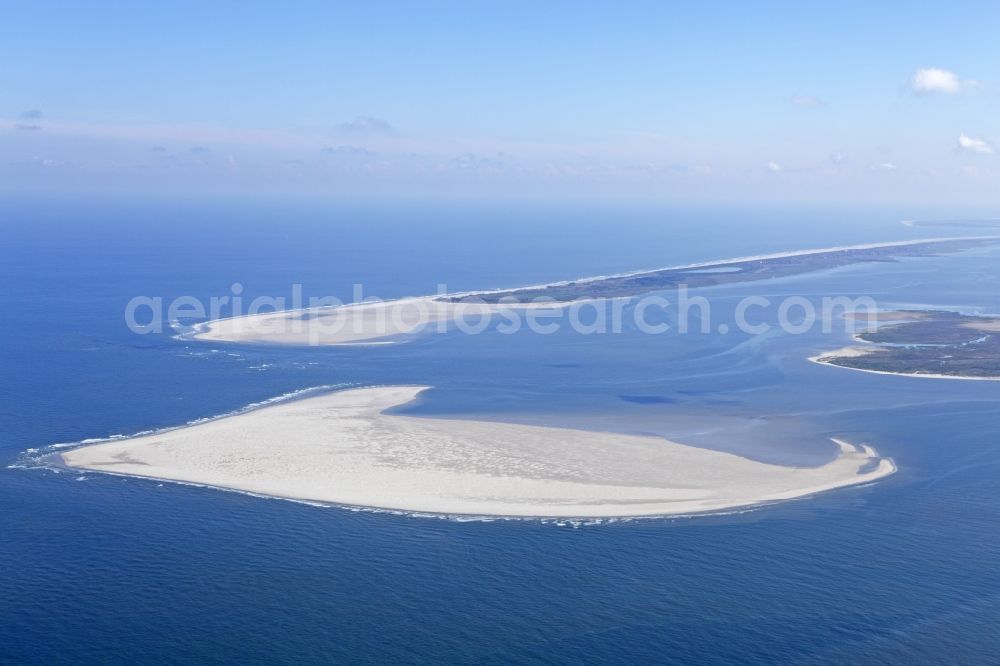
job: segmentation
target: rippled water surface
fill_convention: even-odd
[[[6,205],[0,256],[4,324],[0,334],[0,663],[322,663],[343,662],[574,663],[991,663],[1000,651],[1000,408],[1000,383],[886,377],[814,365],[807,356],[851,342],[848,334],[719,334],[741,296],[871,295],[888,307],[952,307],[971,312],[1000,313],[1000,252],[987,248],[957,255],[851,267],[781,281],[708,289],[714,320],[711,334],[649,336],[627,329],[622,335],[432,335],[398,347],[303,349],[201,344],[127,331],[121,313],[132,296],[226,295],[237,281],[246,295],[287,295],[296,281],[310,294],[350,297],[354,282],[380,297],[512,286],[752,254],[934,235],[900,225],[896,211],[578,210],[553,206],[334,207],[86,203]],[[444,520],[323,508],[201,488],[38,467],[36,460],[54,444],[179,425],[311,387],[415,382],[436,387],[407,412],[661,434],[680,441],[786,464],[817,464],[832,454],[831,436],[871,444],[897,461],[899,473],[878,484],[731,515],[589,524]]]

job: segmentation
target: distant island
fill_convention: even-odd
[[[504,310],[536,308],[540,309],[566,307],[577,300],[623,298],[680,287],[697,288],[775,279],[867,262],[891,262],[908,257],[928,257],[1000,243],[1000,235],[912,240],[795,251],[730,259],[616,275],[516,288],[457,293],[269,312],[207,321],[196,325],[190,339],[208,342],[227,342],[292,345],[334,345],[391,344],[433,326],[444,329],[458,317],[466,315],[488,316]]]
[[[1000,218],[977,218],[973,219],[951,219],[929,220],[906,220],[902,221],[903,226],[916,227],[940,227],[963,228],[988,229],[1000,227]]]
[[[850,347],[818,356],[810,359],[820,363],[864,371],[927,377],[1000,380],[1000,318],[972,316],[944,310],[929,311],[902,310],[877,313],[869,329],[855,336],[857,340],[870,344]]]
[[[905,257],[924,257],[970,249],[985,243],[999,243],[1000,236],[977,236],[882,243],[764,255],[618,275],[504,290],[467,293],[441,296],[438,300],[446,302],[471,301],[497,303],[515,300],[520,302],[548,299],[559,303],[582,299],[599,299],[629,297],[650,292],[680,287],[697,288],[786,277],[865,262],[886,262]]]

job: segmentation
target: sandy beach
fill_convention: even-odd
[[[194,332],[186,336],[191,339],[210,342],[229,342],[304,346],[389,344],[424,331],[443,331],[460,324],[474,328],[483,320],[506,312],[523,314],[527,310],[554,311],[571,306],[569,302],[513,302],[503,304],[476,302],[455,303],[446,298],[476,297],[509,292],[513,301],[517,300],[517,294],[552,286],[574,283],[581,284],[671,270],[685,270],[724,269],[734,264],[845,251],[900,247],[963,240],[997,240],[997,236],[950,237],[874,243],[762,254],[606,275],[577,278],[573,280],[520,287],[407,298],[251,314],[207,321],[196,325]]]
[[[877,348],[869,349],[854,347],[848,347],[841,349],[809,357],[808,361],[826,366],[864,373],[902,377],[932,379],[941,379],[975,381],[1000,381],[1000,377],[986,376],[966,376],[935,373],[913,373],[895,372],[855,367],[837,364],[832,361],[838,358],[848,358],[861,356],[877,351]]]
[[[388,414],[383,410],[412,401],[426,386],[394,386],[345,390],[289,402],[150,435],[83,446],[61,454],[66,465],[74,468],[191,483],[264,495],[342,505],[453,515],[540,517],[615,517],[687,514],[714,511],[800,497],[837,488],[871,482],[895,472],[894,464],[869,448],[835,440],[838,451],[830,462],[818,467],[796,468],[760,463],[734,455],[678,444],[661,438],[468,420],[438,419]]]
[[[899,372],[861,368],[836,363],[836,359],[855,358],[878,353],[887,349],[877,343],[870,342],[855,334],[853,338],[860,346],[849,346],[808,357],[809,361],[821,365],[872,374],[917,378],[986,381],[1000,381],[1000,377],[990,376],[966,376],[937,373]],[[872,313],[846,313],[845,318],[857,320],[867,320],[876,324],[867,330],[876,330],[879,323],[908,323],[925,320],[929,317],[930,313],[908,310],[891,310]],[[1000,322],[994,319],[984,319],[983,321],[963,324],[963,327],[986,332],[1000,332]]]
[[[683,270],[722,267],[750,261],[764,261],[774,259],[789,258],[844,251],[914,246],[929,243],[938,243],[956,241],[981,240],[985,241],[1000,240],[999,235],[988,235],[984,236],[956,236],[938,237],[837,246],[751,255],[647,269],[642,269],[605,275],[582,277],[571,280],[533,285],[511,289],[496,289],[491,292],[512,292],[531,290],[543,287],[571,283],[591,282],[613,278],[635,276],[667,270]],[[491,293],[490,289],[468,293],[482,294]]]
[[[322,346],[375,344],[390,344],[405,336],[427,331],[444,331],[461,324],[474,331],[491,318],[506,311],[523,312],[528,309],[541,313],[546,310],[556,311],[569,305],[565,303],[532,303],[514,304],[458,303],[442,301],[432,296],[264,313],[216,320],[199,324],[191,338],[196,340],[266,344]]]

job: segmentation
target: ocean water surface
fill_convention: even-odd
[[[313,349],[194,343],[163,334],[135,335],[123,323],[124,306],[133,296],[223,296],[238,282],[245,296],[287,296],[296,282],[308,294],[351,298],[354,284],[381,298],[521,285],[769,252],[934,236],[899,224],[912,210],[700,210],[554,206],[337,205],[79,201],[6,203],[2,209],[0,370],[0,662],[7,663],[605,663],[993,663],[1000,652],[1000,383],[879,376],[812,364],[808,356],[851,343],[847,332],[750,335],[718,331],[743,296],[871,296],[886,307],[950,307],[978,313],[1000,313],[1000,250],[988,247],[953,255],[853,266],[769,282],[698,290],[712,302],[713,327],[707,333],[647,335],[628,327],[620,334],[429,335],[397,346]],[[830,436],[871,444],[896,461],[899,472],[878,484],[726,515],[598,523],[423,518],[315,506],[167,483],[61,470],[43,462],[52,445],[184,424],[311,387],[417,383],[436,387],[402,411],[443,418],[455,416],[647,433],[782,464],[818,464],[834,453]]]

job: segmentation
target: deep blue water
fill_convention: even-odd
[[[809,364],[809,354],[845,344],[847,334],[703,335],[435,335],[390,348],[294,349],[202,344],[127,331],[123,305],[135,295],[224,295],[238,281],[247,295],[286,295],[296,281],[310,294],[349,297],[354,282],[380,297],[506,286],[765,252],[935,235],[897,224],[916,212],[884,210],[655,210],[545,206],[309,205],[81,201],[4,204],[0,256],[0,608],[0,663],[385,663],[996,663],[1000,657],[1000,384],[875,376]],[[412,382],[436,386],[412,411],[664,434],[680,441],[779,462],[816,463],[831,454],[830,435],[870,443],[895,459],[901,471],[883,482],[734,515],[574,526],[530,521],[471,522],[346,511],[157,482],[32,468],[28,449],[185,423],[311,386]],[[959,255],[853,267],[777,282],[705,290],[722,321],[742,295],[873,295],[883,304],[936,305],[1000,313],[1000,251],[985,249]]]

